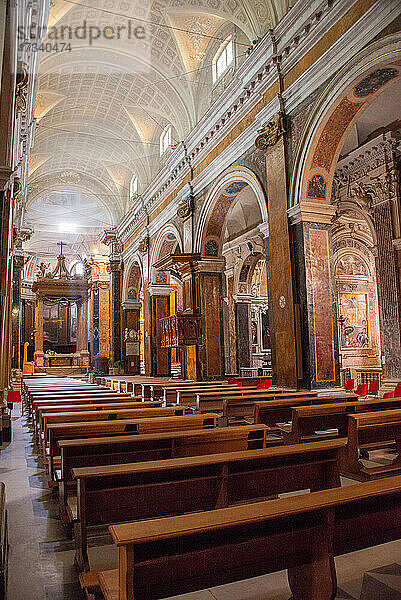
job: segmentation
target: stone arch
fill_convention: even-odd
[[[143,266],[139,256],[136,254],[129,258],[125,266],[124,270],[123,283],[122,296],[123,302],[133,298],[129,298],[129,292],[132,287],[132,289],[136,288],[138,292],[142,286],[143,280]],[[135,283],[134,278],[134,273],[137,280],[137,285],[132,285]]]
[[[259,180],[253,171],[245,167],[239,166],[233,166],[226,170],[214,184],[202,208],[197,228],[195,243],[195,252],[205,254],[206,245],[210,242],[216,242],[221,255],[221,237],[224,224],[228,213],[231,207],[235,202],[239,192],[243,190],[246,186],[250,186],[256,197],[261,214],[262,219],[262,223],[267,224],[268,220],[266,197],[265,192]]]
[[[153,267],[160,259],[174,252],[178,248],[181,253],[183,248],[181,235],[177,228],[174,224],[169,223],[160,230],[152,242],[150,254],[150,271],[149,278],[151,282],[156,283],[157,277],[157,270]],[[157,283],[167,283],[168,275],[167,276],[167,280],[162,282],[160,281]]]
[[[290,207],[303,202],[330,202],[334,172],[343,143],[351,128],[373,101],[401,76],[401,33],[396,33],[374,42],[351,59],[338,73],[327,86],[313,108],[304,129],[298,147],[290,189]]]

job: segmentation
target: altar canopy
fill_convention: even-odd
[[[46,272],[45,268],[40,269],[37,280],[33,285],[33,291],[36,295],[35,316],[35,351],[34,355],[35,367],[40,368],[46,368],[54,366],[71,367],[89,367],[90,359],[88,348],[88,281],[82,276],[72,276],[67,267],[63,253],[63,243],[60,242],[60,253],[57,258],[57,264],[53,272]],[[76,321],[76,331],[71,332],[76,340],[76,352],[53,353],[45,354],[44,349],[44,307],[48,312],[48,307],[60,305],[76,306],[76,320],[73,318],[74,331]],[[68,314],[75,311],[68,311]]]

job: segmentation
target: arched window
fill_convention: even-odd
[[[220,47],[213,60],[213,82],[216,82],[225,72],[232,63],[234,58],[233,51],[233,43],[232,38],[230,35],[223,43]]]
[[[136,195],[138,194],[138,177],[134,175],[131,180],[130,187],[130,196],[131,198]]]
[[[168,125],[160,137],[160,155],[163,155],[168,149],[172,144],[172,129],[171,125]]]

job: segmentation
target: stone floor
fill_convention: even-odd
[[[8,509],[10,550],[8,600],[77,600],[82,598],[73,562],[73,541],[66,538],[58,517],[57,501],[51,497],[43,467],[33,443],[30,428],[24,417],[19,417],[14,409],[12,443],[2,449],[0,456],[0,479],[6,483]],[[337,599],[378,600],[401,600],[401,541],[338,557],[336,562],[339,584]],[[277,573],[181,596],[180,600],[288,600],[290,595],[285,572]],[[93,568],[109,567],[118,562],[111,540],[102,537],[91,540],[90,559]]]

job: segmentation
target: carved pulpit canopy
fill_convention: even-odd
[[[190,270],[192,271],[197,269],[199,263],[202,259],[201,253],[183,253],[179,254],[173,254],[166,256],[153,265],[155,269],[161,271],[178,272],[182,275]]]

